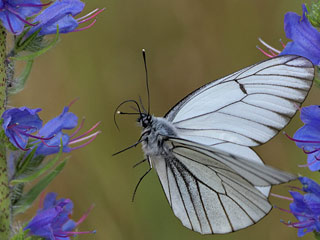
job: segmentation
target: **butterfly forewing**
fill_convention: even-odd
[[[314,68],[311,62],[304,58],[296,56],[287,55],[285,56],[276,57],[241,70],[228,76],[210,83],[202,87],[190,94],[166,114],[166,118],[174,124],[178,130],[179,137],[202,143],[208,145],[212,145],[223,142],[230,142],[245,146],[256,146],[266,142],[276,135],[288,123],[304,100],[311,86],[314,75]]]

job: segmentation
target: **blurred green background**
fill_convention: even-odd
[[[72,157],[64,171],[50,186],[47,190],[58,192],[59,196],[72,199],[75,206],[73,217],[78,220],[93,202],[96,206],[84,223],[80,225],[80,230],[97,230],[96,235],[82,235],[80,239],[112,240],[157,239],[240,239],[297,239],[296,229],[289,229],[279,219],[294,220],[290,215],[275,209],[259,223],[247,229],[226,235],[202,236],[183,227],[171,211],[154,171],[145,178],[138,191],[135,203],[131,202],[133,190],[139,178],[148,168],[147,163],[134,168],[131,167],[144,157],[140,147],[111,158],[111,154],[132,144],[138,139],[140,131],[132,116],[119,116],[120,133],[113,124],[113,112],[118,104],[127,99],[137,99],[140,94],[146,103],[145,80],[141,49],[146,48],[150,81],[152,114],[162,116],[178,101],[191,91],[206,83],[267,58],[256,49],[259,36],[275,47],[281,49],[280,38],[287,42],[283,30],[283,16],[288,11],[301,12],[301,1],[283,0],[258,1],[254,0],[230,0],[226,1],[206,0],[117,0],[103,1],[93,0],[87,2],[86,13],[97,7],[107,7],[106,11],[100,15],[96,24],[91,30],[61,36],[61,42],[53,50],[37,59],[30,78],[24,91],[10,99],[9,106],[43,107],[42,118],[47,120],[61,113],[63,107],[76,97],[81,97],[70,109],[80,117],[86,116],[85,128],[89,128],[100,119],[102,134],[88,147],[72,152]],[[267,164],[295,173],[311,176],[319,180],[318,174],[296,166],[306,162],[306,156],[290,141],[280,133],[274,140],[256,149]],[[319,104],[319,90],[314,86],[304,105]],[[297,115],[285,130],[291,135],[302,125]],[[279,194],[288,195],[288,188],[283,185],[274,187],[272,191]],[[270,197],[271,203],[288,209],[288,202]],[[36,206],[20,219],[29,219],[33,214],[38,206]]]

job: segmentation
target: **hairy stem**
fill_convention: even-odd
[[[0,141],[0,239],[7,240],[10,236],[11,227],[10,204],[10,191],[8,183],[7,165],[6,154],[6,147],[4,143]],[[4,27],[0,25],[0,117],[6,108],[7,97],[6,64],[6,32]]]

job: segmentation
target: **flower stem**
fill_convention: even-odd
[[[11,228],[10,199],[10,191],[8,183],[7,165],[6,154],[6,147],[4,142],[0,142],[0,239],[5,239],[3,240],[9,239],[10,235]],[[6,73],[6,32],[4,27],[0,25],[0,117],[5,110],[7,99],[7,83],[6,78],[7,80]]]

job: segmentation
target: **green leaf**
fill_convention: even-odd
[[[23,71],[19,77],[15,80],[15,83],[13,87],[8,88],[8,94],[12,95],[17,93],[24,89],[25,84],[30,74],[33,64],[33,60],[31,59],[32,60],[28,60],[26,65]]]
[[[25,159],[22,156],[20,159],[18,163],[17,164],[16,175],[18,176],[25,172],[25,171],[27,168],[29,164],[33,158],[37,149],[37,147],[34,147],[32,150]]]
[[[313,26],[316,27],[320,27],[320,1],[316,1],[318,2],[312,2],[310,6],[307,6],[308,13],[307,14],[308,19]]]
[[[319,87],[320,87],[320,70],[319,66],[316,66],[316,72],[314,81],[316,86]]]
[[[29,229],[25,231],[24,232],[22,227],[20,230],[19,228],[19,232],[14,235],[11,239],[12,240],[30,240],[33,239],[29,236],[28,235]]]
[[[62,170],[66,164],[68,158],[67,158],[57,165],[57,166],[54,170],[44,177],[34,186],[29,190],[29,192],[22,196],[20,200],[13,206],[13,213],[14,215],[25,212],[32,204],[34,201],[38,196],[50,183]]]
[[[14,51],[15,53],[19,53],[21,51],[25,50],[30,43],[32,43],[38,35],[38,33],[42,30],[40,29],[38,30],[31,35],[25,40],[22,43],[22,40],[27,33],[28,31],[23,32],[21,37],[17,37],[19,38],[17,39]]]
[[[16,60],[22,60],[27,61],[32,60],[41,55],[45,53],[53,47],[57,42],[59,38],[59,27],[57,27],[57,32],[54,39],[46,46],[40,50],[32,53],[28,55],[20,56],[9,57],[11,58],[9,59]]]
[[[10,182],[10,184],[14,185],[20,183],[25,183],[30,182],[34,180],[46,172],[56,164],[60,157],[62,153],[63,147],[62,138],[61,141],[61,147],[58,154],[52,159],[43,167],[37,171],[33,173],[34,174],[28,176],[24,178],[19,179],[15,179]]]
[[[315,239],[320,240],[320,233],[319,233],[315,231],[314,232]]]
[[[16,185],[11,188],[11,192],[10,196],[11,202],[12,205],[16,204],[20,199],[23,194],[23,192],[25,184],[18,184]]]

